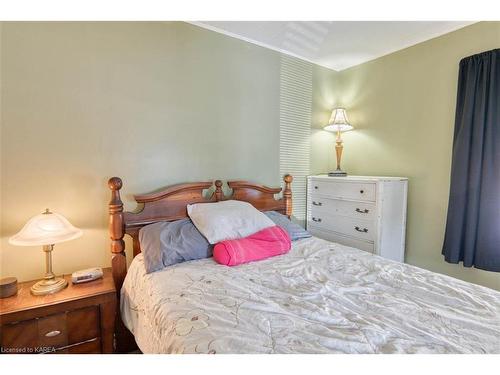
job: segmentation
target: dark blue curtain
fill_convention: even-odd
[[[445,237],[442,252],[447,262],[454,263],[463,262],[464,266],[500,272],[500,94],[500,48],[461,59],[460,64],[452,160],[450,193]]]

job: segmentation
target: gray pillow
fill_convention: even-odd
[[[274,211],[268,211],[264,213],[277,225],[284,229],[289,234],[291,241],[293,241],[305,238],[310,238],[312,235],[299,225],[289,220],[287,216],[283,215],[278,212]]]
[[[146,272],[150,273],[181,262],[198,259],[207,258],[212,256],[212,247],[193,224],[190,219],[183,219],[171,222],[160,222],[148,225],[140,229],[139,234],[139,239],[142,253],[143,253]]]

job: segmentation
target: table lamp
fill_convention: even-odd
[[[328,173],[329,176],[336,177],[341,177],[348,176],[346,172],[342,171],[341,166],[341,158],[343,149],[341,133],[353,129],[353,126],[350,125],[348,121],[346,112],[344,108],[335,108],[332,113],[329,124],[324,127],[324,130],[335,132],[337,133],[335,150],[336,154],[337,167],[335,171]]]
[[[31,246],[42,245],[46,258],[46,273],[43,279],[34,284],[31,288],[32,295],[43,295],[55,293],[65,288],[68,284],[65,279],[56,277],[52,271],[52,259],[51,254],[54,244],[76,239],[82,235],[82,231],[71,224],[66,218],[59,214],[51,212],[47,208],[44,213],[38,215],[30,219],[19,232],[9,239],[9,244],[20,246]]]

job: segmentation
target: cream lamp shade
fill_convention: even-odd
[[[332,111],[330,120],[328,124],[324,128],[324,130],[335,132],[342,132],[352,130],[353,126],[349,122],[347,116],[346,110],[343,108],[337,108]]]
[[[82,231],[74,226],[63,216],[57,213],[52,213],[47,210],[46,212],[35,216],[29,220],[19,232],[9,239],[10,244],[18,246],[27,246],[48,245],[55,244],[75,239],[82,235]]]
[[[9,244],[20,246],[34,246],[41,245],[45,254],[46,262],[46,272],[44,278],[36,283],[31,288],[31,293],[35,295],[44,295],[58,292],[63,289],[68,285],[67,281],[63,278],[56,277],[52,270],[52,259],[51,254],[53,250],[54,244],[76,239],[82,235],[82,231],[74,226],[63,216],[57,213],[52,213],[48,209],[43,213],[35,216],[29,220],[19,232],[9,239]]]

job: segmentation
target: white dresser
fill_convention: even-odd
[[[392,260],[404,262],[407,197],[407,191],[408,179],[400,177],[378,177],[362,176],[330,177],[326,175],[308,176],[307,215],[307,229],[314,236],[370,252]]]

